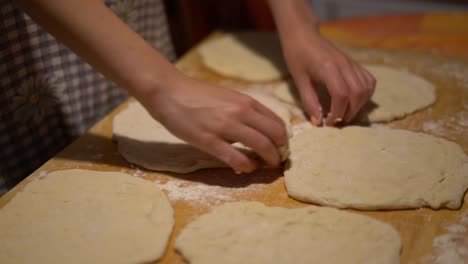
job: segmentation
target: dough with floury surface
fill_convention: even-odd
[[[225,204],[198,218],[186,226],[176,240],[175,247],[190,263],[197,264],[226,263],[224,264],[251,263],[259,264],[266,263],[317,263],[340,264],[344,263],[353,264],[398,264],[401,247],[400,237],[397,231],[390,225],[366,216],[330,208],[311,206],[294,209],[290,208],[268,207],[258,202],[236,202]]]
[[[151,262],[157,260],[164,254],[174,223],[173,210],[166,195],[152,183],[141,178],[118,172],[103,172],[75,169],[51,172],[42,179],[37,179],[29,183],[12,198],[0,211],[0,263],[16,264],[25,263],[62,263],[73,264],[92,263],[111,264],[126,263],[130,264]]]
[[[461,147],[453,142],[425,134],[401,130],[385,128],[346,127],[342,129],[324,127],[322,128],[308,128],[291,138],[290,143],[291,154],[288,167],[285,172],[285,183],[288,194],[293,198],[301,201],[340,208],[352,208],[365,210],[384,209],[400,209],[424,207],[457,209],[461,206],[464,194],[468,187],[468,159]]]
[[[253,81],[260,82],[276,80],[287,74],[287,68],[282,56],[281,46],[277,34],[265,32],[245,32],[234,34],[226,34],[209,40],[198,48],[199,53],[205,66],[214,71],[222,75],[248,81]]]
[[[358,115],[357,120],[363,122],[385,122],[400,118],[424,108],[434,103],[436,98],[434,86],[428,81],[422,77],[412,73],[391,67],[380,65],[363,65],[377,80],[376,88],[375,92],[370,101],[366,104]],[[300,106],[301,102],[296,89],[291,81],[280,83],[274,92],[274,95],[283,101]],[[330,98],[325,86],[318,86],[316,89],[319,99],[322,105],[324,114],[328,113],[330,106]]]
[[[214,157],[194,147],[175,136],[151,116],[141,104],[132,101],[125,110],[116,115],[113,121],[113,137],[117,141],[119,153],[129,162],[143,167],[147,169],[159,171],[169,171],[179,173],[189,173],[200,169],[211,168],[220,168],[227,167],[226,164]],[[289,134],[291,130],[291,125],[290,120],[291,116],[287,106],[274,97],[258,92],[247,92],[245,93],[270,109],[282,119]],[[235,146],[241,151],[253,158],[259,158],[251,150],[242,144],[236,143]],[[286,160],[288,153],[287,148],[281,147],[282,160]]]

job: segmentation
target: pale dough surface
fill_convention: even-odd
[[[186,226],[176,240],[176,248],[192,264],[229,263],[318,263],[339,264],[343,263],[354,264],[398,264],[401,245],[399,234],[392,226],[365,216],[330,208],[311,206],[296,209],[275,207],[267,207],[258,202],[236,202],[225,204],[214,209],[209,213],[201,216]]]
[[[282,53],[280,43],[276,34],[270,33],[246,32],[235,34],[226,34],[220,37],[212,39],[200,46],[198,51],[202,58],[204,65],[216,72],[225,76],[237,78],[249,81],[269,81],[278,79],[287,74],[287,69],[282,57]]]
[[[170,171],[180,173],[187,173],[206,168],[214,168],[227,167],[227,165],[219,160],[195,148],[175,136],[162,125],[151,117],[141,104],[135,102],[129,104],[128,108],[117,114],[113,121],[113,137],[117,140],[119,152],[127,161],[151,170],[164,171]],[[289,132],[291,129],[290,119],[291,117],[288,107],[274,97],[264,94],[256,92],[245,93],[255,99],[273,111],[282,119],[286,126]],[[239,144],[235,145],[244,152],[250,155],[255,155],[247,148]],[[288,156],[283,156],[284,160]]]
[[[144,263],[156,260],[164,254],[174,224],[173,210],[165,194],[153,184],[140,178],[117,172],[101,172],[82,170],[66,170],[49,173],[45,178],[32,181],[16,194],[14,198],[0,210],[0,263],[16,264],[23,263],[113,263]]]
[[[409,72],[386,66],[376,65],[363,65],[377,80],[376,90],[369,103],[362,110],[358,118],[360,121],[377,122],[391,121],[424,108],[434,103],[436,98],[434,86],[428,81],[420,76]],[[300,100],[291,82],[282,82],[274,92],[275,96],[288,103],[293,104],[300,105]],[[317,91],[322,104],[325,104],[324,108],[329,108],[329,97],[326,91],[323,87],[319,87]]]
[[[383,128],[348,127],[341,129],[324,127],[326,128],[308,128],[292,138],[290,142],[291,157],[289,167],[285,172],[285,182],[288,194],[292,197],[302,201],[341,208],[372,209],[394,209],[428,207],[436,209],[444,207],[455,209],[460,207],[468,184],[468,159],[461,147],[452,142],[429,135],[402,130]]]

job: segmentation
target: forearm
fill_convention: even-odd
[[[307,0],[268,0],[268,2],[277,26],[279,34],[282,36],[292,34],[301,34],[301,31],[308,30],[318,32],[318,22]]]
[[[133,31],[99,0],[16,0],[20,7],[38,23],[77,54],[93,66],[104,75],[126,89],[135,96],[143,98],[156,87],[163,87],[177,74],[177,70],[161,55],[156,51],[137,34]]]

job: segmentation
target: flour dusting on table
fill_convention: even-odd
[[[199,206],[203,206],[210,207],[217,206],[225,202],[234,201],[238,200],[241,197],[247,197],[250,192],[258,191],[262,188],[266,188],[264,184],[251,184],[245,187],[227,187],[196,182],[173,178],[172,178],[164,182],[157,180],[154,181],[157,186],[166,193],[171,202],[175,202],[182,201]]]
[[[459,216],[459,223],[448,225],[443,228],[448,232],[433,238],[433,254],[429,256],[425,256],[420,263],[448,264],[466,264],[468,259],[468,212],[464,212],[463,214]]]

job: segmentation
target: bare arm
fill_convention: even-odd
[[[231,90],[205,84],[189,78],[181,73],[117,17],[100,0],[18,0],[17,2],[33,19],[107,77],[126,89],[138,99],[150,113],[178,137],[199,148],[217,157],[238,171],[249,172],[255,169],[256,162],[232,147],[230,142],[241,142],[255,150],[270,166],[279,165],[280,157],[277,148],[288,143],[285,128],[281,120],[267,108],[247,96]]]
[[[362,107],[373,94],[375,87],[375,79],[368,71],[336,48],[328,41],[321,36],[318,29],[318,22],[306,0],[269,0],[270,7],[276,22],[287,64],[301,96],[305,109],[310,116],[313,123],[317,125],[322,122],[322,115],[326,117],[324,122],[328,125],[333,125],[342,121],[349,122],[353,119]],[[325,83],[331,96],[331,108],[329,113],[323,113],[314,88],[320,83]]]
[[[150,87],[162,85],[167,79],[177,75],[171,64],[133,31],[99,0],[64,1],[60,0],[18,0],[16,1],[29,16],[77,54],[110,79],[126,88],[138,98],[149,92]]]

